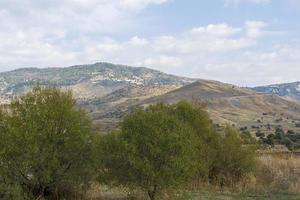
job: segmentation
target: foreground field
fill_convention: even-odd
[[[255,195],[247,194],[243,195],[239,194],[219,193],[208,192],[198,193],[194,192],[196,193],[191,193],[186,195],[182,197],[178,197],[178,200],[300,200],[300,195],[290,195],[286,194],[278,195]],[[133,198],[129,198],[124,196],[116,195],[115,196],[111,195],[110,196],[95,198],[95,200],[136,200]],[[175,200],[177,199],[173,199],[171,200]],[[145,199],[140,199],[143,200]]]
[[[298,195],[256,195],[241,195],[223,194],[204,193],[200,194],[195,194],[193,198],[191,199],[196,200],[299,200],[300,198],[300,196]]]
[[[197,192],[188,192],[177,195],[161,197],[160,199],[167,200],[300,200],[300,157],[297,155],[292,156],[276,153],[263,153],[259,156],[260,164],[256,172],[251,179],[252,181],[245,183],[244,189],[241,189],[240,186],[236,186],[235,190],[241,190],[244,192],[227,192],[231,189],[222,191],[219,189],[205,189],[205,187],[200,187],[196,190]],[[147,198],[137,194],[130,195],[135,198],[129,198],[127,194],[117,189],[113,189],[106,187],[99,187],[94,188],[94,192],[90,192],[90,199],[95,200],[146,200]]]

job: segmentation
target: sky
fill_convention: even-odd
[[[25,67],[58,67],[99,62],[109,62],[120,64],[148,67],[172,74],[189,77],[216,80],[243,86],[253,86],[287,82],[300,81],[300,0],[49,0],[45,1],[37,0],[0,0],[0,72]]]

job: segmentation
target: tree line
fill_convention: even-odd
[[[77,108],[75,100],[71,92],[63,92],[56,88],[38,86],[25,95],[13,101],[8,108],[1,109],[0,114],[0,199],[84,199],[84,195],[93,183],[105,184],[111,187],[125,187],[131,189],[138,189],[145,192],[151,200],[157,199],[160,193],[172,189],[188,187],[191,182],[197,180],[222,187],[234,185],[253,172],[256,166],[256,145],[252,142],[246,142],[235,129],[229,126],[220,132],[216,130],[206,111],[199,106],[186,102],[169,105],[160,103],[143,108],[137,108],[123,119],[119,129],[105,135],[95,132],[92,122],[83,110]]]

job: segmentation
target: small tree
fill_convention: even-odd
[[[91,124],[84,112],[75,108],[75,101],[70,92],[62,92],[54,88],[48,88],[36,87],[29,93],[13,102],[7,111],[2,111],[0,125],[0,181],[6,185],[14,185],[25,193],[34,197],[39,197],[56,196],[56,198],[61,198],[61,191],[67,193],[69,189],[74,190],[84,189],[83,187],[87,186],[90,179],[91,147]]]
[[[233,186],[234,183],[238,182],[255,170],[256,164],[256,144],[254,143],[247,144],[243,144],[243,140],[241,139],[240,134],[237,130],[233,128],[228,126],[225,131],[224,137],[222,141],[220,151],[218,155],[218,161],[216,165],[216,175],[221,185],[222,186],[226,185]]]
[[[104,165],[103,171],[105,176],[101,176],[113,184],[120,184],[129,187],[139,187],[147,192],[151,200],[155,200],[159,192],[165,189],[178,186],[183,184],[193,176],[196,172],[198,167],[196,146],[198,142],[193,131],[190,126],[183,122],[175,115],[170,115],[170,111],[171,107],[163,104],[158,104],[143,110],[139,109],[127,116],[124,120],[121,127],[121,132],[109,135],[105,138],[100,146],[103,152],[99,154]]]
[[[190,126],[192,131],[195,136],[195,142],[197,142],[195,149],[197,153],[198,168],[197,173],[198,178],[206,180],[207,179],[211,179],[211,171],[213,170],[214,166],[217,161],[217,155],[219,151],[220,146],[221,138],[214,128],[212,121],[209,116],[209,115],[205,110],[202,104],[196,103],[192,104],[186,101],[182,101],[170,107],[170,112],[169,110],[170,115],[176,115],[180,121]]]

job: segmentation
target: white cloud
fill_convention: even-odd
[[[200,27],[194,28],[189,32],[196,34],[211,34],[217,36],[227,36],[232,35],[236,33],[240,32],[241,29],[239,28],[235,28],[223,23],[224,24],[209,24],[209,25],[205,27]]]
[[[119,51],[123,48],[119,43],[105,36],[116,34],[123,32],[136,26],[136,21],[134,20],[142,10],[151,5],[158,5],[167,2],[167,0],[49,0],[45,1],[35,0],[22,1],[14,0],[0,0],[0,35],[0,70],[2,71],[12,67],[39,66],[57,66],[88,62],[103,58],[110,53]],[[129,42],[133,45],[139,45],[146,44],[147,41],[136,37]],[[92,53],[88,56],[89,52],[94,52],[101,49],[98,53]]]
[[[211,24],[201,27],[197,27],[190,30],[183,34],[176,37],[172,36],[164,36],[158,37],[153,40],[153,44],[154,48],[157,52],[164,53],[181,53],[185,54],[196,53],[202,53],[217,52],[237,50],[251,46],[255,45],[255,41],[250,38],[243,36],[231,37],[235,34],[241,31],[241,28],[237,28],[231,27],[226,24]]]
[[[1,20],[0,27],[0,32],[16,32],[20,30],[25,31],[23,32],[30,31],[39,32],[49,39],[52,36],[56,37],[59,33],[66,40],[77,35],[82,35],[91,34],[95,35],[117,33],[128,30],[127,29],[135,26],[135,20],[133,20],[142,10],[151,5],[158,5],[167,2],[167,0],[46,0],[48,1],[34,0],[19,1],[17,0],[0,0],[0,18],[6,20]]]
[[[262,81],[259,77],[254,79],[245,75],[249,73],[255,74],[258,70],[258,67],[264,66],[268,63],[274,64],[275,61],[282,63],[284,62],[283,58],[288,55],[287,60],[292,63],[296,62],[298,59],[299,52],[286,48],[274,48],[274,52],[256,54],[250,50],[259,42],[259,39],[265,35],[260,33],[264,31],[263,22],[259,22],[251,21],[240,27],[234,27],[227,24],[210,24],[206,26],[200,26],[192,28],[181,33],[167,36],[160,36],[148,37],[134,36],[127,39],[121,39],[117,40],[110,37],[91,37],[86,34],[73,35],[74,39],[64,40],[69,33],[68,30],[60,29],[53,31],[48,35],[42,28],[40,32],[35,29],[28,29],[16,31],[0,31],[0,66],[14,66],[18,67],[33,66],[43,67],[44,66],[67,66],[73,64],[79,64],[103,61],[155,68],[170,73],[195,77],[214,79],[235,83],[240,83],[246,80],[250,83]],[[245,51],[252,52],[247,54],[240,54]],[[227,77],[235,77],[231,80]],[[13,27],[12,30],[18,30]],[[252,56],[255,60],[250,59]]]
[[[175,66],[175,68],[180,67],[183,65],[183,61],[179,58],[178,57],[166,56],[159,56],[156,58],[147,58],[138,65],[151,67],[156,69],[173,70]]]
[[[211,79],[215,79],[214,77],[218,77],[217,79],[223,81],[238,84],[242,86],[253,86],[287,82],[299,81],[300,67],[299,68],[300,58],[300,48],[296,46],[287,45],[281,46],[274,46],[268,51],[250,51],[240,52],[233,57],[222,59],[219,58],[215,60],[211,59],[204,63],[205,67],[200,67],[194,71],[197,73],[201,73],[205,77]]]
[[[46,1],[34,0],[27,1],[9,0],[0,0],[0,19],[5,19],[0,22],[0,71],[7,70],[13,67],[36,67],[65,66],[103,61],[155,68],[170,73],[188,76],[212,79],[239,84],[246,82],[250,85],[269,83],[273,81],[296,80],[300,70],[300,53],[299,42],[292,45],[285,41],[285,45],[279,44],[272,46],[265,46],[261,49],[261,44],[270,37],[278,37],[270,34],[269,25],[262,21],[248,21],[238,27],[225,23],[219,23],[193,27],[187,30],[167,35],[161,34],[150,36],[135,33],[129,36],[128,29],[133,30],[140,12],[148,6],[161,4],[167,2],[166,0],[50,0]],[[260,2],[256,1],[252,3],[268,3],[269,1]]]
[[[139,36],[135,36],[133,37],[129,40],[129,44],[133,45],[134,46],[144,46],[148,44],[149,43],[147,39],[138,37]]]

